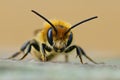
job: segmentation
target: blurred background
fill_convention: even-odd
[[[120,37],[120,11],[119,6],[120,8],[120,1],[118,0],[69,0],[0,0],[0,58],[7,57],[14,53],[14,52],[18,51],[22,44],[27,40],[32,39],[34,30],[38,29],[43,27],[43,22],[45,21],[41,19],[37,16],[32,13],[31,10],[35,10],[40,13],[47,17],[49,19],[58,19],[66,21],[72,24],[74,24],[80,21],[94,16],[98,16],[98,18],[89,22],[87,22],[74,29],[73,29],[75,41],[75,44],[79,45],[84,49],[86,53],[96,61],[99,62],[103,62],[113,64],[120,64]],[[72,57],[72,61],[75,61]]]

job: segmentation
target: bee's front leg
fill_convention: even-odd
[[[17,52],[7,59],[11,59],[17,57],[20,53],[24,53],[24,56],[21,58],[19,59],[21,60],[25,58],[28,54],[29,53],[31,52],[31,48],[32,46],[38,51],[40,51],[40,48],[38,43],[34,40],[29,40],[31,41],[27,41],[21,48],[19,52]]]
[[[42,61],[50,61],[58,55],[55,53],[51,53],[47,55],[46,56],[46,51],[49,52],[51,52],[53,50],[45,44],[43,42],[42,46],[42,50],[41,51],[43,52],[41,52],[43,56],[41,57]]]
[[[41,54],[42,52],[41,60],[45,62],[46,61],[47,61],[46,57],[45,46],[47,45],[43,44],[41,46]]]
[[[76,49],[77,55],[77,57],[78,55],[82,64],[83,64],[82,58],[81,55],[84,55],[87,59],[96,64],[98,64],[88,56],[86,54],[83,50],[83,49],[78,46],[74,45],[72,46],[71,46],[64,52],[67,53],[73,50],[74,49]]]
[[[43,43],[41,47],[41,51],[42,55],[41,60],[44,61],[50,61],[53,57],[53,55],[52,54],[48,55],[50,56],[46,55],[46,51],[49,52],[51,52],[53,50],[45,44]]]

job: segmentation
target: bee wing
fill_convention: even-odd
[[[38,29],[34,31],[34,35],[35,35],[41,31],[42,31],[42,29]]]

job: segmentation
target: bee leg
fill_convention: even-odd
[[[80,55],[84,55],[87,59],[96,64],[98,64],[88,56],[86,54],[83,50],[83,49],[78,46],[74,45],[72,46],[70,46],[65,52],[67,53],[71,51],[76,48],[77,56],[79,56],[80,60],[80,61],[83,65],[82,56]]]
[[[43,44],[42,43],[41,50],[42,55],[41,59],[43,62],[47,61],[46,57],[45,46],[47,45]]]
[[[41,46],[42,51],[41,49],[43,56],[42,57],[42,61],[48,61],[52,59],[52,57],[55,57],[53,56],[55,55],[51,54],[48,56],[46,56],[46,52],[45,51],[51,52],[53,50],[45,44],[42,44],[42,48]]]
[[[29,44],[30,45],[26,45],[28,46],[26,52],[23,53],[25,53],[23,57],[18,60],[20,60],[24,59],[28,54],[31,50],[31,45]]]
[[[89,60],[95,64],[99,64],[93,60],[87,55],[86,54],[82,48],[78,47],[79,50],[82,54],[83,55]]]
[[[7,59],[11,59],[16,57],[22,52],[20,51],[13,54],[13,55],[7,58]]]
[[[34,40],[29,40],[31,41],[27,41],[24,45],[21,46],[23,47],[21,47],[19,52],[17,52],[7,59],[11,59],[17,57],[19,54],[24,53],[25,53],[23,57],[19,59],[21,60],[25,58],[28,54],[29,52],[30,54],[31,48],[32,45],[37,51],[41,51],[40,50],[38,43]]]
[[[42,50],[41,50],[43,54],[42,61],[49,61],[56,57],[58,55],[53,53],[52,55],[52,53],[46,56],[46,52],[44,51],[51,52],[53,50],[45,44],[42,44]]]
[[[32,46],[38,51],[40,51],[40,48],[38,43],[36,42],[38,41],[33,40],[29,41],[29,44],[27,44],[20,49],[25,53],[23,57],[19,59],[21,60],[25,58],[28,54],[29,52],[30,54]],[[25,51],[26,49],[26,53]]]
[[[82,58],[80,52],[79,48],[77,46],[73,45],[74,46],[70,46],[65,52],[65,53],[69,53],[70,52],[74,49],[76,48],[77,54],[79,57],[80,58],[80,62],[83,64]]]
[[[24,52],[24,51],[29,43],[30,43],[30,41],[26,41],[28,42],[24,43],[24,46],[23,44],[19,52],[14,53],[13,55],[8,58],[9,59],[15,58],[16,57],[23,52]]]

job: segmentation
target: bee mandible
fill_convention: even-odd
[[[22,46],[19,51],[15,53],[10,57],[9,58],[9,59],[17,57],[19,54],[24,53],[24,55],[19,59],[21,60],[25,58],[28,54],[29,53],[34,54],[35,58],[36,58],[41,61],[49,61],[56,57],[59,54],[65,54],[65,60],[67,63],[68,59],[68,53],[75,49],[77,54],[77,56],[79,56],[80,61],[83,65],[82,56],[82,55],[86,57],[87,59],[96,64],[98,62],[96,62],[90,58],[80,46],[76,45],[72,45],[73,38],[73,34],[72,29],[76,27],[81,24],[94,19],[98,17],[96,16],[92,17],[79,22],[71,26],[69,23],[63,21],[57,20],[52,20],[50,21],[45,17],[34,10],[31,10],[32,12],[41,18],[46,21],[46,22],[43,29],[38,29],[40,30],[35,31],[35,37],[32,37],[34,38],[28,41],[23,45]]]

